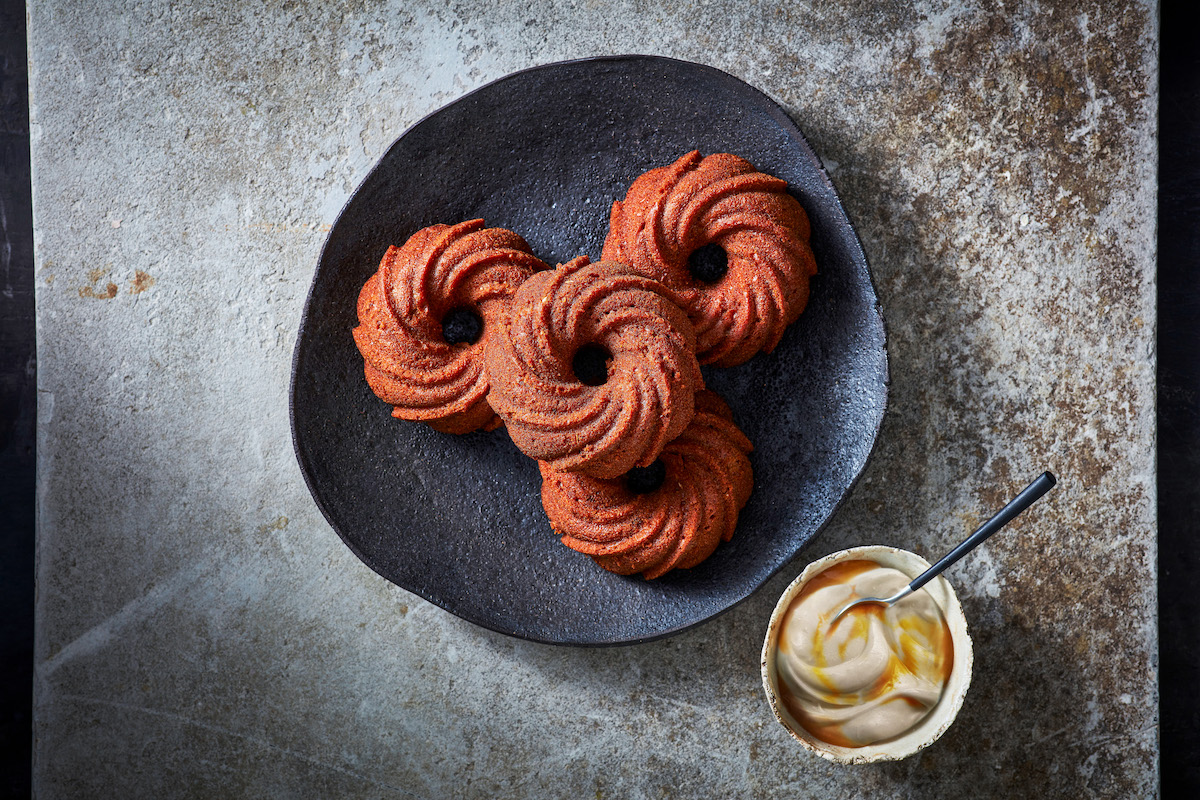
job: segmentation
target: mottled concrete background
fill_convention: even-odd
[[[649,2],[491,3],[131,4],[120,12],[58,0],[30,4],[32,115],[39,328],[39,532],[35,787],[40,797],[707,797],[1146,796],[1157,788],[1154,427],[1154,233],[1157,10],[1134,2],[886,3]],[[864,241],[890,330],[892,401],[873,463],[835,522],[755,597],[715,621],[668,640],[631,648],[584,650],[526,644],[476,628],[377,578],[342,545],[310,500],[292,455],[286,405],[290,358],[300,312],[325,229],[378,155],[413,122],[462,93],[523,66],[622,51],[665,54],[725,68],[784,104],[824,160]],[[959,721],[938,744],[906,762],[845,770],[803,755],[771,719],[758,683],[759,640],[776,597],[808,560],[853,543],[892,543],[935,557],[1045,467],[1061,476],[1056,492],[952,573],[976,637],[976,678]]]

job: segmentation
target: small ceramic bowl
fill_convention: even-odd
[[[837,746],[815,738],[794,719],[779,699],[776,660],[777,643],[784,616],[793,599],[810,579],[839,562],[856,559],[869,560],[894,569],[914,578],[930,566],[926,560],[910,552],[885,546],[863,546],[837,552],[811,563],[781,596],[771,616],[761,656],[761,672],[764,689],[774,716],[805,749],[835,763],[854,764],[903,759],[914,754],[936,741],[949,727],[957,716],[970,683],[973,662],[972,645],[961,606],[950,584],[940,575],[924,587],[937,603],[948,623],[954,647],[954,665],[948,683],[939,702],[930,713],[915,726],[898,737],[857,748]]]

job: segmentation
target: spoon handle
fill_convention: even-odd
[[[913,591],[919,589],[997,531],[1047,493],[1057,482],[1053,474],[1046,471],[1023,490],[1001,510],[983,524],[969,537],[951,551],[929,569],[913,580],[909,585]]]

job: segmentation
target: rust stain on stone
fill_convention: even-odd
[[[1028,38],[1026,20],[1014,20],[1008,11],[979,15],[947,27],[944,41],[925,58],[900,60],[897,65],[897,77],[914,88],[898,94],[897,120],[916,141],[929,140],[947,163],[957,164],[960,188],[965,191],[982,176],[986,184],[1005,174],[1006,183],[985,200],[1026,208],[1030,216],[1056,230],[1062,215],[1096,214],[1112,201],[1114,181],[1122,174],[1113,163],[1121,158],[1128,124],[1141,115],[1141,64],[1129,62],[1145,24],[1140,14],[1104,15],[1102,5],[1084,2],[1040,27],[1038,38]],[[980,121],[991,119],[991,131],[980,128]],[[978,141],[989,141],[991,148],[973,147]]]
[[[111,299],[117,295],[118,289],[116,284],[108,282],[103,291],[98,291],[91,286],[87,286],[79,288],[79,297],[84,298]]]
[[[141,270],[136,270],[134,279],[131,283],[130,290],[130,294],[138,294],[145,291],[155,284],[155,279],[147,273]]]
[[[273,531],[280,531],[285,529],[288,525],[290,521],[287,517],[281,515],[271,522],[259,526],[257,530],[258,534],[264,534]]]
[[[107,282],[102,289],[97,289],[96,284],[109,274],[109,270],[104,268],[93,268],[87,272],[89,285],[78,288],[79,298],[112,299],[118,294],[118,288],[115,283]]]

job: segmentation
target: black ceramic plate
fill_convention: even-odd
[[[795,124],[765,95],[729,75],[706,66],[655,57],[628,56],[558,63],[516,73],[473,92],[422,120],[394,143],[347,203],[324,245],[300,327],[293,365],[291,402],[294,448],[311,492],[329,522],[355,554],[380,575],[467,620],[504,633],[536,641],[585,645],[632,643],[668,635],[709,619],[747,597],[790,559],[829,519],[862,470],[875,441],[886,404],[888,373],[883,322],[862,249],[826,174]],[[367,387],[352,336],[358,292],[390,244],[400,244],[421,227],[476,218],[523,234],[538,256],[553,265],[584,253],[598,259],[612,204],[641,172],[670,162],[691,149],[740,154],[760,169],[784,178],[811,217],[818,273],[807,310],[775,351],[734,369],[705,369],[707,384],[726,399],[754,447],[755,488],[733,538],[696,569],[675,571],[655,581],[612,575],[558,542],[541,508],[537,464],[517,451],[503,431],[454,436],[395,419]]]

